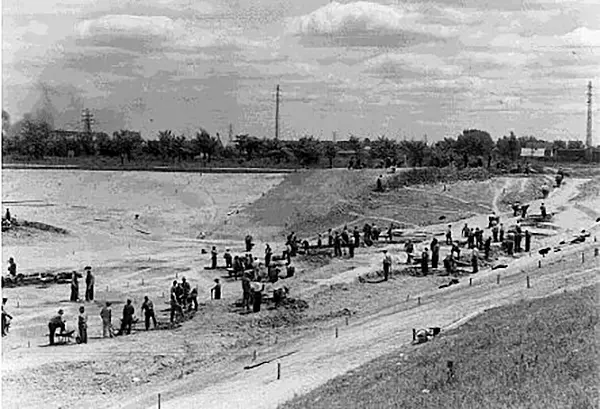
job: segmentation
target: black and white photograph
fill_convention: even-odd
[[[416,408],[430,409],[600,408],[600,242],[600,0],[1,0],[1,81],[2,315],[0,408],[6,409],[255,409]]]

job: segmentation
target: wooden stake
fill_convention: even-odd
[[[418,297],[418,305],[422,304],[421,303],[421,299],[422,298]]]
[[[527,287],[528,289],[531,288],[530,285],[530,278],[531,277],[527,276]]]
[[[347,327],[349,324],[349,320],[347,316],[345,319],[345,323]]]
[[[500,274],[498,274],[497,277],[497,283],[499,286],[500,282]]]
[[[470,278],[469,281],[469,286],[472,286],[472,278]]]
[[[158,393],[158,409],[161,409],[161,395],[162,394]]]
[[[20,306],[20,304],[18,300],[17,301],[17,308],[21,307]]]
[[[594,255],[596,258],[599,254],[599,250],[600,249],[596,248],[594,250]]]
[[[106,292],[110,291],[109,290],[109,286],[107,284],[106,288]]]
[[[583,251],[581,254],[582,264],[585,262],[585,254]]]
[[[142,277],[141,283],[142,287],[144,284],[144,280]]]
[[[280,380],[281,378],[281,365],[279,362],[277,365],[277,380]]]
[[[253,353],[253,359],[251,360],[255,361],[257,357],[257,352],[255,349]]]
[[[28,339],[28,348],[30,348],[30,342]]]
[[[541,268],[541,260],[539,260],[538,263],[538,268]]]
[[[416,339],[416,330],[414,327],[412,330],[412,338],[414,342]]]
[[[338,329],[336,326],[335,331],[335,338],[338,338]]]
[[[410,296],[410,294],[407,294],[406,302],[407,301],[408,303]]]

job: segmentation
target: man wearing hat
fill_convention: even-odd
[[[93,301],[94,297],[94,289],[95,279],[91,271],[91,266],[86,266],[84,270],[87,272],[86,279],[86,287],[85,300],[88,301]]]
[[[224,257],[226,265],[226,268],[232,268],[232,256],[230,252],[230,249],[226,249],[226,250],[223,257]]]
[[[111,303],[107,301],[105,305],[106,306],[102,308],[100,315],[102,320],[103,328],[103,336],[105,339],[108,335],[111,339],[113,337],[111,321],[112,316]]]
[[[54,345],[54,336],[57,329],[60,328],[62,333],[63,332],[65,331],[65,323],[63,319],[64,310],[60,309],[58,311],[58,315],[57,315],[50,320],[48,325],[49,329],[49,343],[50,345]]]

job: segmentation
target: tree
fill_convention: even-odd
[[[255,137],[246,134],[244,135],[237,135],[235,139],[235,143],[238,149],[242,155],[245,155],[248,161],[252,160],[255,156],[259,155],[264,152],[264,146],[263,141]]]
[[[458,154],[462,155],[465,167],[468,166],[470,157],[475,157],[479,159],[483,157],[488,158],[491,154],[492,150],[494,147],[494,143],[491,137],[487,132],[474,129],[470,130],[464,130],[462,134],[458,136],[456,144],[456,150]]]
[[[10,116],[7,111],[3,110],[2,111],[2,136],[4,137],[9,134],[8,133],[11,124],[10,120]]]
[[[509,138],[505,136],[497,141],[496,146],[498,150],[498,154],[502,157],[511,161],[515,161],[519,158],[521,150],[521,144],[513,132],[511,130]]]
[[[141,149],[143,145],[144,141],[142,138],[140,133],[138,132],[126,130],[121,130],[113,133],[113,139],[115,150],[121,155],[125,155],[129,163],[133,158],[133,153]]]
[[[42,159],[46,153],[50,130],[49,124],[43,121],[37,121],[31,118],[31,116],[26,116],[23,121],[23,122],[20,134],[18,149],[21,153],[29,156],[35,159]]]
[[[333,169],[333,162],[337,155],[338,149],[334,142],[330,141],[327,141],[323,144],[325,144],[324,154],[327,159],[328,157],[329,163],[329,167]]]
[[[567,149],[584,149],[585,147],[584,143],[582,141],[578,140],[571,140],[567,142]]]
[[[451,138],[444,138],[444,139],[435,143],[430,150],[430,162],[431,166],[442,167],[448,166],[455,161],[456,151],[455,147],[456,145],[456,140]]]
[[[565,149],[567,148],[567,144],[565,141],[561,140],[556,140],[554,141],[553,142],[553,150],[560,149]]]
[[[413,167],[422,167],[426,155],[428,150],[428,147],[426,143],[422,141],[401,141],[400,146],[401,150],[406,154],[409,162]]]
[[[175,137],[171,130],[166,130],[164,131],[160,131],[158,135],[158,143],[160,152],[163,160],[169,158],[174,161],[175,156],[174,147],[174,141]]]
[[[318,162],[321,156],[321,149],[320,142],[311,136],[309,137],[304,137],[299,140],[293,145],[292,149],[294,154],[302,165],[308,165],[313,164]]]
[[[399,147],[396,141],[387,138],[382,136],[377,139],[371,143],[371,154],[373,158],[386,160],[385,159],[389,158],[394,159],[396,158]]]

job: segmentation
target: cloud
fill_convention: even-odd
[[[428,76],[448,76],[460,74],[462,70],[459,66],[447,64],[443,59],[435,55],[431,54],[395,53],[386,53],[366,61],[364,65],[367,67],[367,72],[378,74],[388,78],[392,78],[396,77],[401,78],[405,77],[407,73],[411,73],[420,74]]]
[[[528,37],[513,33],[502,34],[494,38],[489,44],[493,47],[518,49],[525,51],[533,51],[537,49],[574,48],[600,47],[600,30],[595,30],[584,27],[579,27],[568,33],[561,35],[548,36],[534,35]]]
[[[371,2],[361,1],[346,4],[342,4],[334,1],[308,14],[290,19],[287,26],[288,33],[307,37],[324,38],[340,45],[374,46],[382,46],[397,47],[402,44],[416,42],[425,38],[447,38],[457,35],[459,31],[456,27],[449,25],[427,23],[423,14],[406,5],[400,6],[390,6]],[[447,18],[456,19],[449,12]]]

